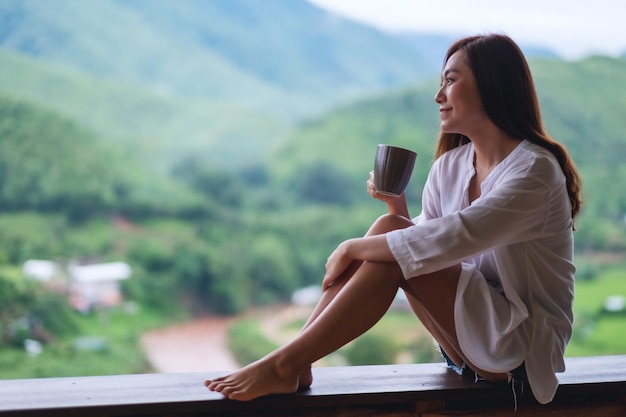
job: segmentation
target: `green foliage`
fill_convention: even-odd
[[[620,295],[626,297],[625,264],[618,264],[611,267],[604,267],[593,280],[577,280],[576,287],[574,333],[566,351],[567,356],[577,356],[623,354],[626,350],[626,340],[623,336],[624,314],[606,314],[604,310],[604,304],[608,296]]]
[[[361,184],[368,178],[368,174],[373,168],[376,146],[381,143],[386,143],[415,149],[419,154],[416,166],[416,179],[421,179],[428,171],[432,158],[438,122],[436,108],[430,91],[421,88],[414,90],[409,90],[390,93],[340,108],[321,118],[310,120],[301,124],[301,128],[277,150],[270,162],[273,172],[278,180],[294,177],[302,167],[325,163],[348,175]]]
[[[0,208],[13,211],[35,210],[45,212],[63,213],[69,220],[82,221],[90,217],[116,212],[135,217],[161,215],[188,217],[207,216],[214,212],[213,204],[177,182],[153,171],[112,147],[104,144],[91,133],[69,120],[51,111],[42,109],[27,103],[0,96],[0,168],[4,174],[0,180]]]
[[[21,102],[0,98],[0,169],[4,174],[0,181],[0,209],[16,210],[65,211],[71,218],[82,218],[91,213],[111,207],[115,198],[115,184],[117,179],[111,165],[103,161],[114,160],[106,150],[96,144],[94,138],[74,124],[50,112],[40,110]]]
[[[49,291],[41,283],[25,278],[17,268],[3,267],[0,271],[0,347],[4,344],[22,346],[25,339],[34,339],[45,343],[53,340],[57,337],[69,334],[76,330],[76,324],[68,303],[63,295]]]
[[[92,163],[109,173],[110,182],[102,181],[106,195],[119,196],[101,205],[129,215],[132,224],[141,226],[136,233],[116,231],[103,217],[79,223],[68,223],[63,216],[0,215],[0,257],[18,264],[29,258],[76,258],[93,257],[128,260],[136,272],[135,279],[124,284],[126,291],[145,302],[166,304],[168,296],[192,293],[199,304],[210,310],[224,313],[240,311],[251,304],[262,304],[287,298],[293,289],[318,282],[323,273],[323,260],[341,240],[363,234],[373,219],[385,209],[382,205],[369,199],[364,189],[364,182],[371,167],[376,144],[385,142],[415,148],[420,154],[412,184],[423,184],[432,156],[435,132],[424,127],[434,125],[431,93],[423,89],[396,92],[339,109],[326,117],[307,122],[274,156],[268,165],[258,164],[247,170],[225,172],[203,163],[201,158],[188,159],[176,169],[177,180],[186,183],[196,194],[191,199],[179,198],[187,188],[153,186],[146,190],[148,171],[130,176],[130,180],[119,171],[120,163]],[[608,162],[585,178],[585,185],[596,193],[610,189],[611,197],[589,200],[579,221],[578,248],[601,250],[623,250],[625,229],[620,213],[624,211],[622,193],[612,186],[618,182],[608,180],[608,172],[622,172]],[[60,118],[22,103],[6,100],[7,109],[41,119],[38,132],[73,131],[75,140],[100,152],[99,144],[84,131]],[[40,156],[45,162],[51,154],[76,152],[77,144],[59,139],[59,145]],[[417,214],[420,185],[411,185],[409,193],[412,211]],[[6,143],[33,142],[31,135],[8,137]],[[570,137],[567,141],[574,155],[581,155],[576,145],[585,141]],[[170,226],[148,220],[156,216],[170,216]],[[547,113],[547,123],[558,127],[559,115]],[[593,172],[584,159],[579,164],[583,173]],[[87,181],[91,173],[72,173]],[[592,186],[587,182],[606,182],[609,186]],[[16,116],[11,123],[25,129]],[[574,69],[583,62],[564,67]],[[37,179],[45,176],[42,168]],[[121,181],[126,191],[120,193]]]
[[[346,358],[350,365],[374,365],[395,363],[395,359],[399,352],[399,348],[394,339],[383,337],[370,333],[366,333],[355,340],[346,351]]]
[[[242,178],[230,172],[210,166],[207,166],[205,162],[197,158],[187,158],[175,167],[172,172],[173,176],[177,178],[208,198],[222,205],[234,208],[241,207],[246,191]]]
[[[442,358],[441,353],[435,348],[434,341],[430,335],[417,339],[415,343],[411,345],[412,361],[415,363],[429,363],[440,362]]]
[[[27,315],[34,298],[34,292],[28,282],[25,281],[15,269],[3,268],[0,272],[0,345],[21,343],[23,339],[28,337],[30,332],[27,325],[22,325],[17,321]]]
[[[74,321],[77,328],[70,334],[58,338],[52,343],[45,345],[41,354],[36,356],[30,356],[21,348],[0,348],[0,364],[3,379],[56,377],[144,373],[150,370],[140,346],[139,339],[144,332],[184,318],[180,311],[172,310],[163,310],[156,312],[150,309],[144,308],[131,313],[123,309],[101,311],[87,315],[79,315],[75,312]]]
[[[43,215],[33,212],[21,212],[0,215],[0,256],[4,262],[14,265],[20,265],[28,259],[54,259],[62,255],[62,250],[58,245],[67,222],[61,216],[49,215]]]
[[[45,341],[55,340],[54,338],[72,334],[77,330],[77,325],[75,321],[75,312],[71,310],[64,293],[56,293],[39,286],[36,290],[34,296],[34,300],[29,307],[29,315],[34,321],[35,331],[34,338],[41,338]],[[37,333],[38,330],[42,332],[38,337]]]
[[[356,181],[344,174],[337,168],[329,163],[324,161],[315,163],[307,167],[303,167],[297,172],[288,188],[294,195],[295,201],[302,205],[319,204],[331,204],[335,205],[346,206],[355,200],[355,191],[358,190]]]
[[[251,277],[250,283],[250,297],[258,303],[269,304],[276,302],[278,297],[285,299],[301,285],[297,277],[297,271],[291,255],[292,252],[288,242],[274,234],[267,234],[254,237],[250,244],[247,266],[247,275]]]
[[[254,319],[245,319],[237,322],[230,326],[228,334],[228,347],[238,363],[244,366],[257,360],[279,347],[265,336],[260,328],[260,323]]]

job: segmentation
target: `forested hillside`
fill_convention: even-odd
[[[5,212],[36,211],[47,213],[64,213],[74,220],[120,212],[130,215],[176,215],[201,209],[199,201],[190,190],[165,176],[156,175],[130,155],[109,143],[104,142],[91,132],[75,122],[47,109],[43,109],[21,101],[0,96],[0,191],[0,209]]]
[[[292,128],[292,122],[267,111],[251,109],[236,103],[209,99],[201,100],[160,93],[140,85],[132,84],[109,78],[98,78],[60,66],[44,63],[26,56],[6,51],[0,51],[0,63],[6,76],[0,77],[0,93],[34,103],[41,107],[49,108],[79,123],[95,133],[102,141],[118,147],[161,173],[167,171],[183,158],[190,155],[203,155],[207,164],[226,166],[232,163],[236,166],[257,161],[265,155],[273,142],[280,138]]]
[[[421,57],[419,52],[390,36],[364,26],[332,16],[302,0],[284,1],[217,0],[209,2],[194,0],[184,2],[95,0],[88,3],[63,0],[50,4],[36,0],[8,0],[0,3],[0,61],[4,76],[0,78],[0,92],[49,107],[83,124],[105,141],[115,141],[162,173],[190,155],[202,156],[206,163],[224,168],[256,163],[292,128],[294,119],[325,111],[338,103],[393,87],[410,85],[430,74],[434,68]]]
[[[87,2],[61,0],[50,3],[38,0],[5,0],[0,3],[0,64],[4,72],[0,80],[0,93],[52,108],[85,126],[105,142],[120,142],[123,148],[162,173],[191,155],[203,158],[206,163],[223,169],[236,168],[263,160],[300,120],[318,116],[338,105],[389,89],[406,88],[436,76],[446,45],[453,37],[435,37],[425,34],[408,36],[390,35],[327,13],[302,0],[224,0],[175,2],[164,0],[95,0]]]
[[[583,188],[585,203],[577,237],[578,249],[624,250],[626,246],[626,187],[622,186],[626,178],[626,167],[624,163],[626,152],[626,91],[621,87],[626,85],[626,60],[598,56],[571,63],[559,61],[535,61],[532,66],[544,111],[544,122],[552,135],[567,145],[580,169],[584,181]]]
[[[5,0],[0,5],[0,16],[3,26],[0,36],[0,45],[4,48],[93,75],[117,79],[188,97],[217,99],[236,102],[258,108],[270,105],[283,112],[293,113],[311,106],[321,108],[338,99],[414,82],[430,72],[418,52],[373,29],[329,15],[305,1],[256,0],[191,0],[176,3],[165,0],[96,0],[85,2],[66,0],[55,1],[54,5],[35,0]]]

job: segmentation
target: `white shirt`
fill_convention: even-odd
[[[489,175],[481,184],[481,196],[469,205],[469,183],[475,173],[473,165],[474,147],[471,143],[449,151],[436,160],[432,167],[423,193],[422,212],[414,221],[417,225],[387,233],[387,243],[407,279],[462,263],[455,303],[455,321],[460,347],[471,362],[483,370],[498,373],[513,370],[524,361],[533,394],[540,403],[547,403],[553,399],[558,383],[555,373],[564,371],[563,353],[572,333],[574,288],[573,239],[571,208],[562,171],[552,153],[526,140],[518,145]]]

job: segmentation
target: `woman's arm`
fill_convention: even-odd
[[[326,264],[326,272],[321,289],[325,290],[330,286],[353,261],[392,262],[396,261],[389,247],[385,233],[379,235],[350,239],[343,242],[334,250],[328,258]]]
[[[323,280],[322,289],[325,290],[332,285],[335,280],[355,261],[386,262],[397,262],[389,247],[385,234],[380,234],[358,238],[350,239],[341,243],[329,256],[326,263],[326,272]],[[401,216],[410,219],[406,198],[404,193],[397,197],[389,196],[378,193],[375,188],[373,178],[373,171],[372,171],[367,182],[367,188],[368,192],[372,197],[380,200],[386,203],[388,208],[389,214]]]
[[[403,194],[398,197],[389,197],[386,201],[388,209],[389,214],[398,215],[402,216],[408,219],[411,218],[408,210],[408,206],[404,192]]]

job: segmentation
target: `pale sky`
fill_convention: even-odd
[[[626,1],[622,0],[401,0],[308,0],[315,4],[339,15],[370,24],[384,30],[408,30],[442,33],[462,36],[487,32],[497,32],[506,33],[519,43],[548,47],[567,59],[577,59],[593,53],[598,53],[615,56],[626,52]]]

